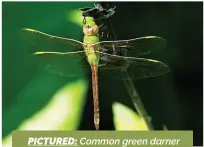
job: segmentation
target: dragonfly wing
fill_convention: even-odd
[[[32,44],[36,47],[34,52],[38,51],[45,52],[64,52],[75,51],[79,51],[83,49],[83,43],[80,42],[76,40],[72,39],[64,38],[50,35],[36,30],[25,28],[20,31],[20,35],[23,39]]]
[[[170,68],[165,64],[159,61],[154,60],[150,59],[140,58],[129,57],[125,57],[114,55],[109,54],[101,53],[102,58],[103,58],[102,62],[108,61],[106,63],[106,65],[100,67],[101,74],[103,74],[116,79],[125,79],[127,78],[122,75],[124,75],[123,72],[126,71],[128,72],[132,79],[141,79],[146,78],[155,77],[168,73],[170,70]]]
[[[83,51],[80,51],[76,52],[69,52],[65,53],[55,52],[37,52],[33,54],[33,57],[34,61],[38,63],[38,65],[46,70],[51,71],[51,72],[65,76],[72,77],[82,77],[86,76],[86,71],[84,70],[88,70],[88,65],[84,66],[84,64],[88,64],[87,63],[85,59],[85,55]]]
[[[99,44],[101,49],[101,51],[108,51],[106,52],[112,54],[115,48],[116,53],[119,55],[131,57],[139,57],[150,53],[164,48],[166,45],[166,40],[160,37],[156,36],[148,36],[144,37],[141,37],[133,39],[127,40],[109,41],[103,41],[95,44]]]

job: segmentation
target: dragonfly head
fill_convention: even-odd
[[[83,33],[86,35],[94,35],[98,33],[99,29],[99,28],[96,24],[94,25],[85,24],[83,28]]]
[[[84,20],[83,24],[84,22],[83,31],[85,35],[94,35],[98,33],[99,29],[99,27],[97,26],[93,17],[84,17],[85,21]]]
[[[93,29],[90,25],[86,25],[86,28],[90,31],[94,30]]]

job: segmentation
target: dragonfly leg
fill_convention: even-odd
[[[99,28],[101,30],[103,30],[107,28],[107,25],[106,27],[104,23],[100,25]]]

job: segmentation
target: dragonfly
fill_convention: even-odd
[[[160,37],[156,36],[152,36],[140,37],[132,39],[127,40],[105,41],[100,41],[99,32],[100,26],[97,25],[93,17],[88,17],[84,17],[83,23],[83,34],[84,32],[83,42],[72,39],[55,36],[41,32],[40,31],[28,28],[21,29],[21,35],[23,39],[35,46],[37,50],[33,54],[38,60],[41,66],[42,66],[47,70],[64,75],[70,77],[78,77],[82,75],[75,69],[75,63],[82,61],[84,62],[84,69],[90,68],[92,80],[92,85],[94,112],[94,121],[95,129],[99,130],[100,115],[99,112],[99,102],[98,79],[98,73],[105,73],[105,75],[119,79],[123,79],[122,74],[124,71],[128,71],[133,79],[138,79],[154,77],[165,74],[169,72],[169,67],[165,64],[159,61],[151,59],[142,58],[142,56],[162,48],[166,45],[166,40]],[[73,63],[73,66],[63,66],[67,63]],[[122,54],[113,54],[116,52],[122,52]]]

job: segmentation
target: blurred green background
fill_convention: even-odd
[[[2,103],[3,105],[3,137],[8,135],[13,130],[17,128],[21,128],[22,123],[26,123],[31,118],[35,119],[43,109],[47,113],[52,112],[46,117],[45,124],[34,124],[28,128],[39,128],[50,129],[49,125],[52,121],[64,118],[63,122],[57,124],[59,129],[69,129],[69,121],[66,116],[76,117],[73,128],[83,130],[90,130],[94,129],[93,120],[92,91],[90,85],[90,74],[85,78],[68,78],[41,70],[30,60],[32,47],[19,37],[19,30],[23,28],[31,28],[54,35],[80,40],[83,36],[81,27],[71,20],[82,19],[75,16],[69,16],[70,12],[82,7],[93,6],[93,3],[79,2],[20,2],[3,2],[2,7],[2,41],[3,45],[2,49],[3,99]],[[152,122],[156,130],[161,129],[164,123],[169,130],[194,130],[194,145],[202,145],[203,115],[202,79],[203,31],[203,2],[123,2],[121,3],[114,3],[117,7],[111,22],[118,39],[129,39],[142,36],[153,35],[160,36],[168,40],[168,45],[166,49],[152,54],[146,57],[162,61],[171,67],[171,71],[169,74],[155,78],[134,81],[138,91],[148,113],[152,118]],[[117,101],[133,109],[134,108],[125,88],[123,81],[119,81],[108,78],[99,73],[99,86],[101,121],[100,126],[102,130],[114,130],[113,121],[112,106],[113,102]],[[59,96],[62,91],[69,94],[71,101]],[[62,63],[66,66],[72,65],[72,63]],[[82,66],[78,65],[79,73]],[[48,112],[45,109],[51,108]],[[50,110],[53,105],[53,111]]]

